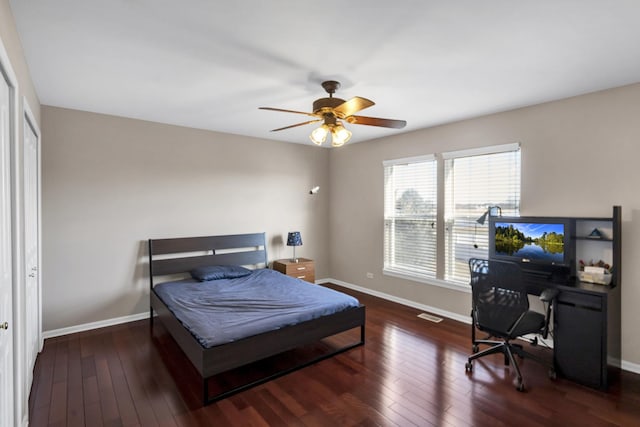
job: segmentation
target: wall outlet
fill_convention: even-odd
[[[367,272],[366,275],[366,277],[370,279],[374,278],[374,274],[370,272]]]

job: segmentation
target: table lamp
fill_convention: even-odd
[[[300,232],[296,231],[292,232],[289,232],[288,235],[287,242],[287,246],[293,246],[293,258],[290,260],[293,262],[298,262],[298,259],[296,258],[295,251],[296,246],[301,246],[302,244],[301,236]]]

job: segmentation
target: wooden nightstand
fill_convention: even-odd
[[[273,263],[273,269],[289,276],[301,279],[313,283],[315,282],[315,265],[313,260],[302,258],[298,258],[298,263],[294,262],[289,259],[285,259],[275,260]]]

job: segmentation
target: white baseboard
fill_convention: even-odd
[[[434,307],[422,304],[409,300],[349,283],[335,279],[327,278],[315,281],[319,284],[328,283],[332,283],[350,289],[404,305],[422,310],[468,324],[471,324],[470,316],[464,316]],[[608,361],[615,366],[620,366],[622,370],[640,374],[640,365],[622,360],[612,361]],[[553,345],[552,341],[548,339],[545,344],[552,347]]]
[[[620,365],[622,370],[628,371],[640,374],[640,364],[637,364],[623,360]]]
[[[149,318],[149,311],[146,312],[115,318],[68,327],[43,332],[43,339],[61,336],[73,333],[81,332],[124,323],[145,319]]]
[[[402,298],[396,296],[373,290],[335,279],[327,278],[329,279],[321,279],[315,282],[320,284],[325,283],[333,283],[340,286],[387,300],[403,305],[422,310],[464,323],[471,324],[471,320],[470,316],[465,316],[455,313]]]

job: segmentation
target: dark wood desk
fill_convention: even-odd
[[[612,217],[582,217],[570,218],[573,226],[569,227],[571,235],[570,244],[564,249],[571,255],[569,265],[576,267],[575,261],[582,259],[607,259],[608,263],[614,267],[611,285],[606,286],[576,281],[566,280],[577,273],[566,266],[532,265],[523,266],[523,274],[528,292],[539,295],[543,288],[556,287],[560,292],[554,302],[553,317],[554,363],[558,374],[581,384],[600,389],[608,389],[611,371],[621,368],[621,317],[622,231],[622,212],[620,206],[613,206]],[[596,230],[600,230],[598,239],[590,235]]]

